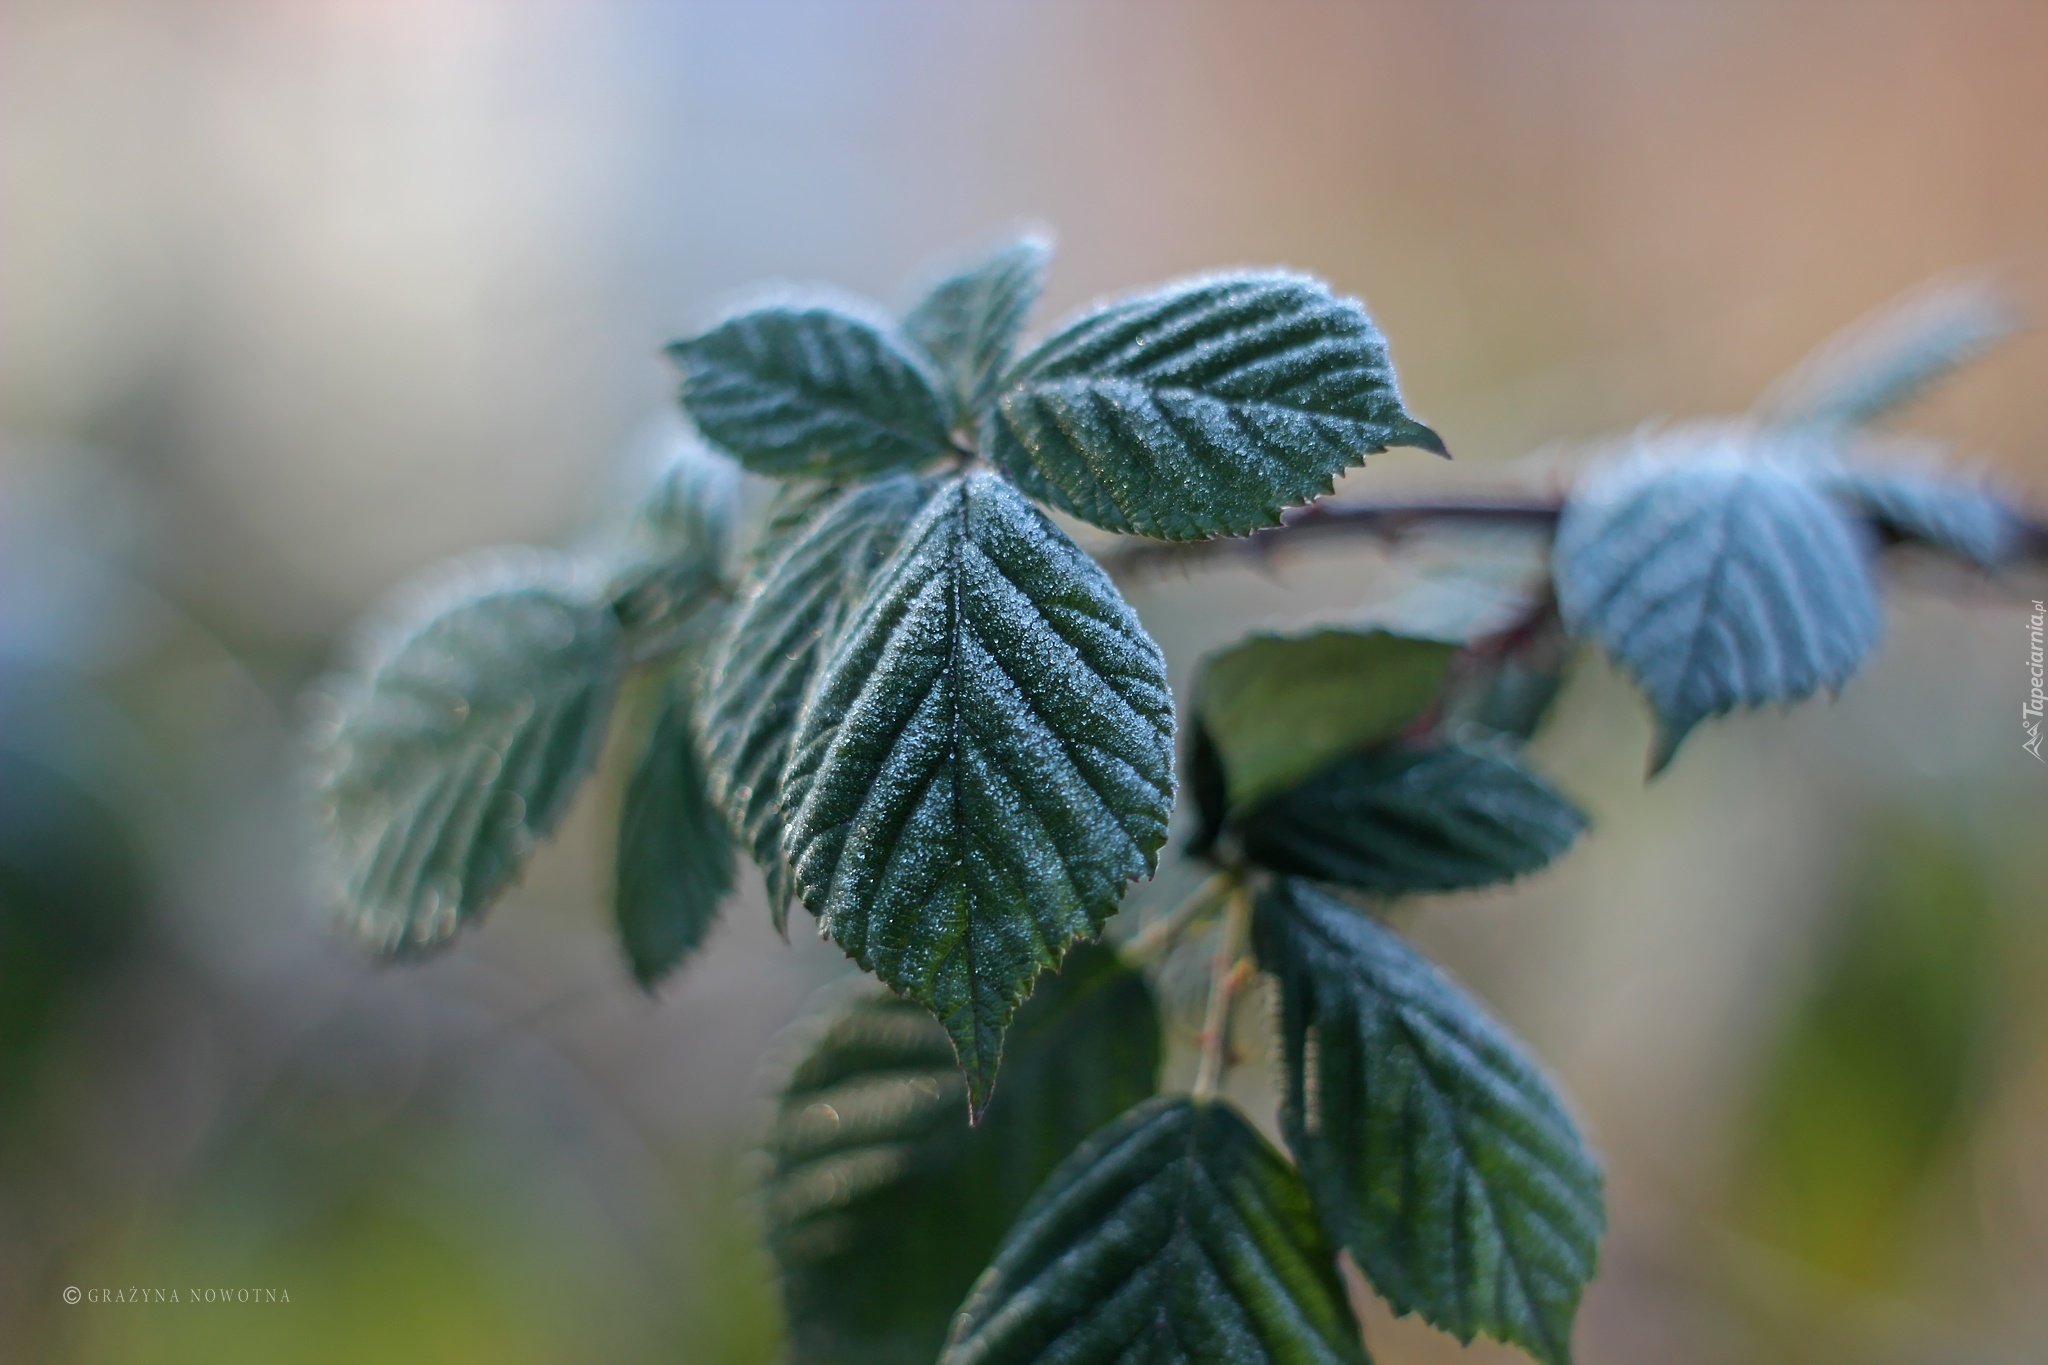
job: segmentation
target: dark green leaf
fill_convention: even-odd
[[[1366,1358],[1334,1261],[1297,1172],[1230,1105],[1170,1096],[1146,1102],[1088,1140],[1053,1175],[1013,1227],[960,1313],[941,1365],[1124,1365],[1337,1365],[1362,1365]]]
[[[1387,746],[1348,756],[1243,816],[1239,833],[1246,857],[1257,865],[1384,895],[1453,890],[1501,883],[1542,867],[1564,851],[1587,826],[1584,815],[1514,756],[1506,744],[1434,742]]]
[[[1842,513],[1800,468],[1745,458],[1726,446],[1710,445],[1685,462],[1638,456],[1591,475],[1566,503],[1554,551],[1554,573],[1563,620],[1574,634],[1592,634],[1646,691],[1661,721],[1651,767],[1660,771],[1698,721],[1739,708],[1799,700],[1822,688],[1839,689],[1875,647],[1882,625],[1866,548]]]
[[[1040,292],[1051,255],[1051,244],[1044,236],[1028,235],[1009,243],[975,265],[943,279],[905,316],[904,333],[932,357],[952,388],[959,418],[970,423],[979,419],[993,397],[997,382]]]
[[[1546,1078],[1506,1030],[1388,927],[1301,882],[1282,882],[1261,899],[1254,927],[1260,964],[1279,978],[1285,1065],[1282,1123],[1322,1219],[1397,1313],[1415,1312],[1467,1342],[1479,1332],[1522,1346],[1548,1365],[1569,1362],[1571,1325],[1584,1286],[1593,1274],[1605,1220],[1600,1169]]]
[[[1504,635],[1476,642],[1454,660],[1437,729],[1453,735],[1470,725],[1526,741],[1533,736],[1549,712],[1563,686],[1573,644],[1553,601],[1545,605],[1534,617]]]
[[[623,664],[622,639],[613,615],[561,565],[532,553],[460,572],[451,582],[418,595],[417,605],[388,630],[360,682],[340,699],[339,714],[322,737],[322,806],[348,918],[372,943],[393,954],[438,945],[487,908],[517,877],[536,839],[552,832],[597,756]]]
[[[1336,473],[1391,445],[1411,445],[1443,453],[1441,439],[1405,414],[1384,339],[1362,305],[1305,276],[1274,272],[1202,277],[1101,306],[1066,325],[1015,366],[984,429],[988,452],[1031,494],[1107,529],[1176,540],[1238,534],[1278,523],[1283,510],[1330,491]]]
[[[1907,296],[1854,325],[1825,344],[1776,385],[1759,405],[1759,415],[1772,423],[1842,429],[1868,423],[1920,395],[1930,384],[2019,330],[2019,320],[2008,296],[1984,280],[1945,281]]]
[[[1339,756],[1394,737],[1424,714],[1437,699],[1457,645],[1375,631],[1325,630],[1299,636],[1257,635],[1206,659],[1196,689],[1196,709],[1221,762],[1232,807],[1246,808],[1301,781]]]
[[[924,462],[949,448],[947,405],[927,364],[888,324],[833,305],[792,303],[740,313],[697,337],[672,343],[667,352],[682,374],[681,402],[701,432],[754,472],[779,477],[805,476],[855,477]]]
[[[1826,476],[1825,487],[1859,512],[1876,520],[1888,535],[1924,544],[1969,560],[1986,569],[2000,568],[2013,556],[2020,544],[2020,522],[2010,502],[1989,488],[1953,475],[1906,469],[1844,468]]]
[[[756,548],[739,601],[714,651],[708,675],[703,725],[711,792],[763,871],[777,928],[782,929],[793,888],[782,853],[781,781],[798,715],[831,642],[933,487],[912,475],[894,475],[871,483],[789,499]]]
[[[1222,836],[1229,813],[1227,780],[1217,748],[1198,715],[1187,728],[1188,736],[1187,785],[1196,804],[1198,825],[1186,848],[1190,856],[1201,856],[1211,851]]]
[[[660,470],[641,499],[624,531],[620,567],[608,591],[635,658],[645,660],[674,651],[690,618],[718,590],[730,554],[738,516],[738,468],[729,460],[692,442],[682,444]]]
[[[1057,964],[1072,938],[1097,934],[1131,878],[1149,875],[1172,808],[1172,701],[1162,655],[1102,570],[1000,476],[983,471],[949,480],[914,521],[822,671],[797,726],[784,786],[784,845],[803,899],[848,954],[938,1015],[956,1044],[975,1108],[986,1104],[1010,1015],[1039,969]]]
[[[976,1127],[968,1127],[964,1082],[945,1031],[920,1005],[886,993],[872,992],[839,1014],[796,1068],[782,1096],[770,1148],[774,1171],[764,1199],[790,1317],[793,1365],[929,1365],[938,1355],[954,1313],[1010,1223],[1053,1168],[1088,1135],[1155,1092],[1160,1057],[1159,1021],[1143,977],[1106,948],[1083,944],[1072,950],[1059,973],[1044,975],[1020,1010],[1007,1047],[1003,1089]]]
[[[734,853],[725,820],[709,797],[692,722],[688,680],[680,676],[672,680],[651,736],[625,790],[615,862],[615,914],[621,941],[637,981],[649,989],[702,945],[734,880]]]

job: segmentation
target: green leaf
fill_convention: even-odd
[[[1422,716],[1438,698],[1457,645],[1375,631],[1324,630],[1298,636],[1256,635],[1205,660],[1196,690],[1196,708],[1226,776],[1230,805],[1245,809],[1297,783],[1337,757],[1396,736]]]
[[[1259,866],[1385,895],[1454,890],[1504,882],[1542,867],[1566,850],[1586,827],[1585,816],[1501,744],[1469,741],[1392,745],[1348,756],[1243,816],[1239,833],[1246,858]]]
[[[714,649],[708,673],[702,726],[712,795],[765,874],[775,926],[782,931],[793,887],[782,853],[781,780],[799,714],[832,641],[933,489],[928,481],[900,474],[840,490],[807,490],[785,498],[754,553],[738,603]]]
[[[848,954],[938,1015],[956,1045],[977,1111],[988,1101],[1005,1026],[1040,968],[1056,965],[1072,938],[1097,934],[1129,879],[1150,875],[1172,806],[1172,702],[1162,655],[1102,570],[999,475],[980,471],[948,480],[911,525],[821,674],[798,723],[784,785],[784,846],[804,901]]]
[[[790,1317],[793,1365],[929,1365],[939,1354],[955,1311],[1015,1217],[1053,1168],[1088,1135],[1155,1092],[1160,1058],[1159,1019],[1143,977],[1106,948],[1083,944],[1070,953],[1060,973],[1043,975],[1020,1011],[1010,1040],[1002,1090],[977,1126],[968,1126],[963,1079],[944,1029],[918,1004],[874,991],[839,1012],[795,1069],[781,1097],[770,1146],[773,1169],[764,1202]]]
[[[1560,521],[1553,564],[1559,602],[1568,630],[1594,636],[1646,691],[1661,721],[1650,770],[1660,772],[1698,721],[1740,708],[1801,699],[1822,688],[1837,689],[1856,671],[1880,638],[1881,620],[1867,550],[1840,509],[1818,490],[1804,469],[1743,458],[1725,447],[1711,446],[1687,462],[1640,456],[1597,471],[1572,493]]]
[[[1919,396],[1931,384],[2019,330],[2020,321],[2008,296],[1985,280],[1946,281],[1916,292],[1855,324],[1817,350],[1777,384],[1758,406],[1759,417],[1778,425],[1844,429],[1866,424]]]
[[[1012,1229],[962,1309],[940,1365],[1111,1365],[1142,1361],[1152,1365],[1364,1365],[1366,1357],[1337,1272],[1333,1250],[1324,1240],[1298,1173],[1230,1105],[1170,1095],[1146,1102],[1088,1140],[1053,1175]]]
[[[348,920],[387,953],[407,952],[441,944],[482,912],[516,879],[535,841],[553,831],[599,753],[625,653],[616,620],[567,567],[549,557],[528,553],[464,565],[442,584],[414,591],[414,603],[388,629],[319,741],[323,763],[321,805]]]
[[[1260,964],[1279,979],[1285,1064],[1282,1124],[1322,1219],[1397,1313],[1415,1312],[1467,1342],[1478,1332],[1520,1345],[1549,1365],[1567,1365],[1572,1321],[1584,1286],[1594,1273],[1605,1220],[1600,1167],[1541,1071],[1510,1035],[1447,977],[1383,924],[1301,882],[1282,882],[1261,898],[1254,924]]]
[[[967,423],[977,421],[991,402],[1002,371],[1040,293],[1053,248],[1048,239],[1029,234],[1012,241],[973,266],[942,279],[904,318],[904,333],[933,358],[952,389],[957,412]]]
[[[1537,732],[1562,689],[1574,646],[1553,601],[1545,604],[1534,617],[1504,635],[1475,642],[1453,662],[1437,729],[1454,736],[1470,726],[1526,741]]]
[[[641,661],[675,651],[691,617],[717,592],[729,559],[739,514],[738,468],[729,460],[692,442],[682,443],[653,479],[625,528],[618,557],[621,564],[608,591],[613,611],[626,631],[632,656]]]
[[[1887,536],[1920,543],[1968,560],[1986,569],[1996,569],[2009,562],[2021,545],[2021,523],[2011,504],[1995,491],[1963,478],[1931,471],[1851,467],[1834,471],[1823,479],[1826,488],[1858,512],[1875,520]]]
[[[1443,453],[1441,440],[1403,411],[1384,339],[1362,306],[1309,277],[1275,272],[1202,277],[1103,305],[1066,325],[1016,365],[983,431],[988,452],[1028,493],[1104,528],[1175,540],[1244,533],[1278,523],[1283,510],[1331,491],[1336,473],[1391,445],[1412,445]]]
[[[702,946],[734,881],[734,854],[726,822],[706,790],[704,770],[692,724],[688,678],[680,674],[670,680],[664,704],[625,791],[616,850],[613,904],[621,942],[636,980],[648,990]]]
[[[949,449],[947,405],[926,361],[889,324],[831,304],[792,303],[740,313],[699,336],[670,344],[667,352],[682,374],[681,403],[703,435],[757,473],[773,476],[857,477],[925,462]]]

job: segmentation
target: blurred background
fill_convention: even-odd
[[[1989,266],[2048,318],[2048,9],[2031,3],[1333,3],[483,0],[7,0],[0,12],[0,346],[0,1360],[63,1362],[771,1362],[780,1348],[775,1292],[744,1196],[763,1049],[842,960],[805,932],[776,939],[750,872],[711,949],[651,1001],[632,989],[606,929],[608,773],[483,929],[428,965],[380,969],[339,938],[303,878],[295,700],[360,612],[415,569],[474,544],[572,536],[670,408],[658,347],[761,278],[829,281],[895,302],[918,267],[1031,217],[1062,239],[1041,325],[1095,295],[1218,264],[1287,262],[1364,296],[1391,338],[1411,407],[1459,452],[1455,467],[1396,451],[1348,483],[1353,493],[1483,482],[1496,462],[1668,417],[1735,411],[1828,332],[1932,275]],[[1644,706],[1605,666],[1587,660],[1537,756],[1596,816],[1596,837],[1525,888],[1424,906],[1412,930],[1528,1037],[1568,1086],[1609,1164],[1612,1231],[1577,1331],[1581,1362],[2038,1362],[2048,1331],[2048,777],[2019,747],[2027,632],[2017,592],[1908,564],[1881,659],[1834,704],[1706,726],[1664,779],[1643,786]],[[1198,652],[1257,623],[1360,610],[1401,575],[1377,549],[1146,582],[1133,596],[1184,678]],[[2036,330],[1975,365],[1904,421],[2048,501],[2048,338]],[[289,1306],[63,1305],[66,1285],[273,1288]],[[1516,1358],[1364,1306],[1382,1365]]]

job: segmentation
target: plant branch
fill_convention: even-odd
[[[1242,536],[1187,542],[1134,540],[1105,554],[1101,560],[1114,578],[1125,581],[1177,565],[1185,567],[1247,559],[1262,563],[1290,547],[1315,538],[1362,537],[1393,542],[1426,523],[1463,523],[1484,526],[1518,526],[1544,531],[1553,529],[1563,509],[1563,498],[1474,496],[1364,502],[1319,502],[1287,511],[1280,525]],[[2019,530],[2010,567],[2048,567],[2048,517],[2014,508]],[[1881,518],[1866,519],[1881,544],[1898,544],[1902,538]]]
[[[1218,941],[1211,968],[1210,988],[1201,1039],[1201,1058],[1192,1093],[1197,1100],[1215,1099],[1229,1063],[1228,1050],[1229,1023],[1232,1000],[1243,979],[1239,967],[1248,935],[1251,907],[1249,892],[1241,879],[1232,874],[1226,913],[1218,931]]]
[[[1207,879],[1179,905],[1147,924],[1121,947],[1120,952],[1125,961],[1133,965],[1146,963],[1171,947],[1191,925],[1227,896],[1233,884],[1232,874],[1218,871]]]

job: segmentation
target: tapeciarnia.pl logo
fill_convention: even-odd
[[[2030,653],[2028,658],[2031,683],[2028,699],[2023,706],[2022,718],[2027,738],[2022,747],[2038,760],[2045,761],[2042,750],[2042,723],[2044,705],[2048,705],[2048,693],[2044,693],[2044,622],[2048,622],[2048,609],[2042,600],[2033,600],[2033,613],[2029,620]]]

